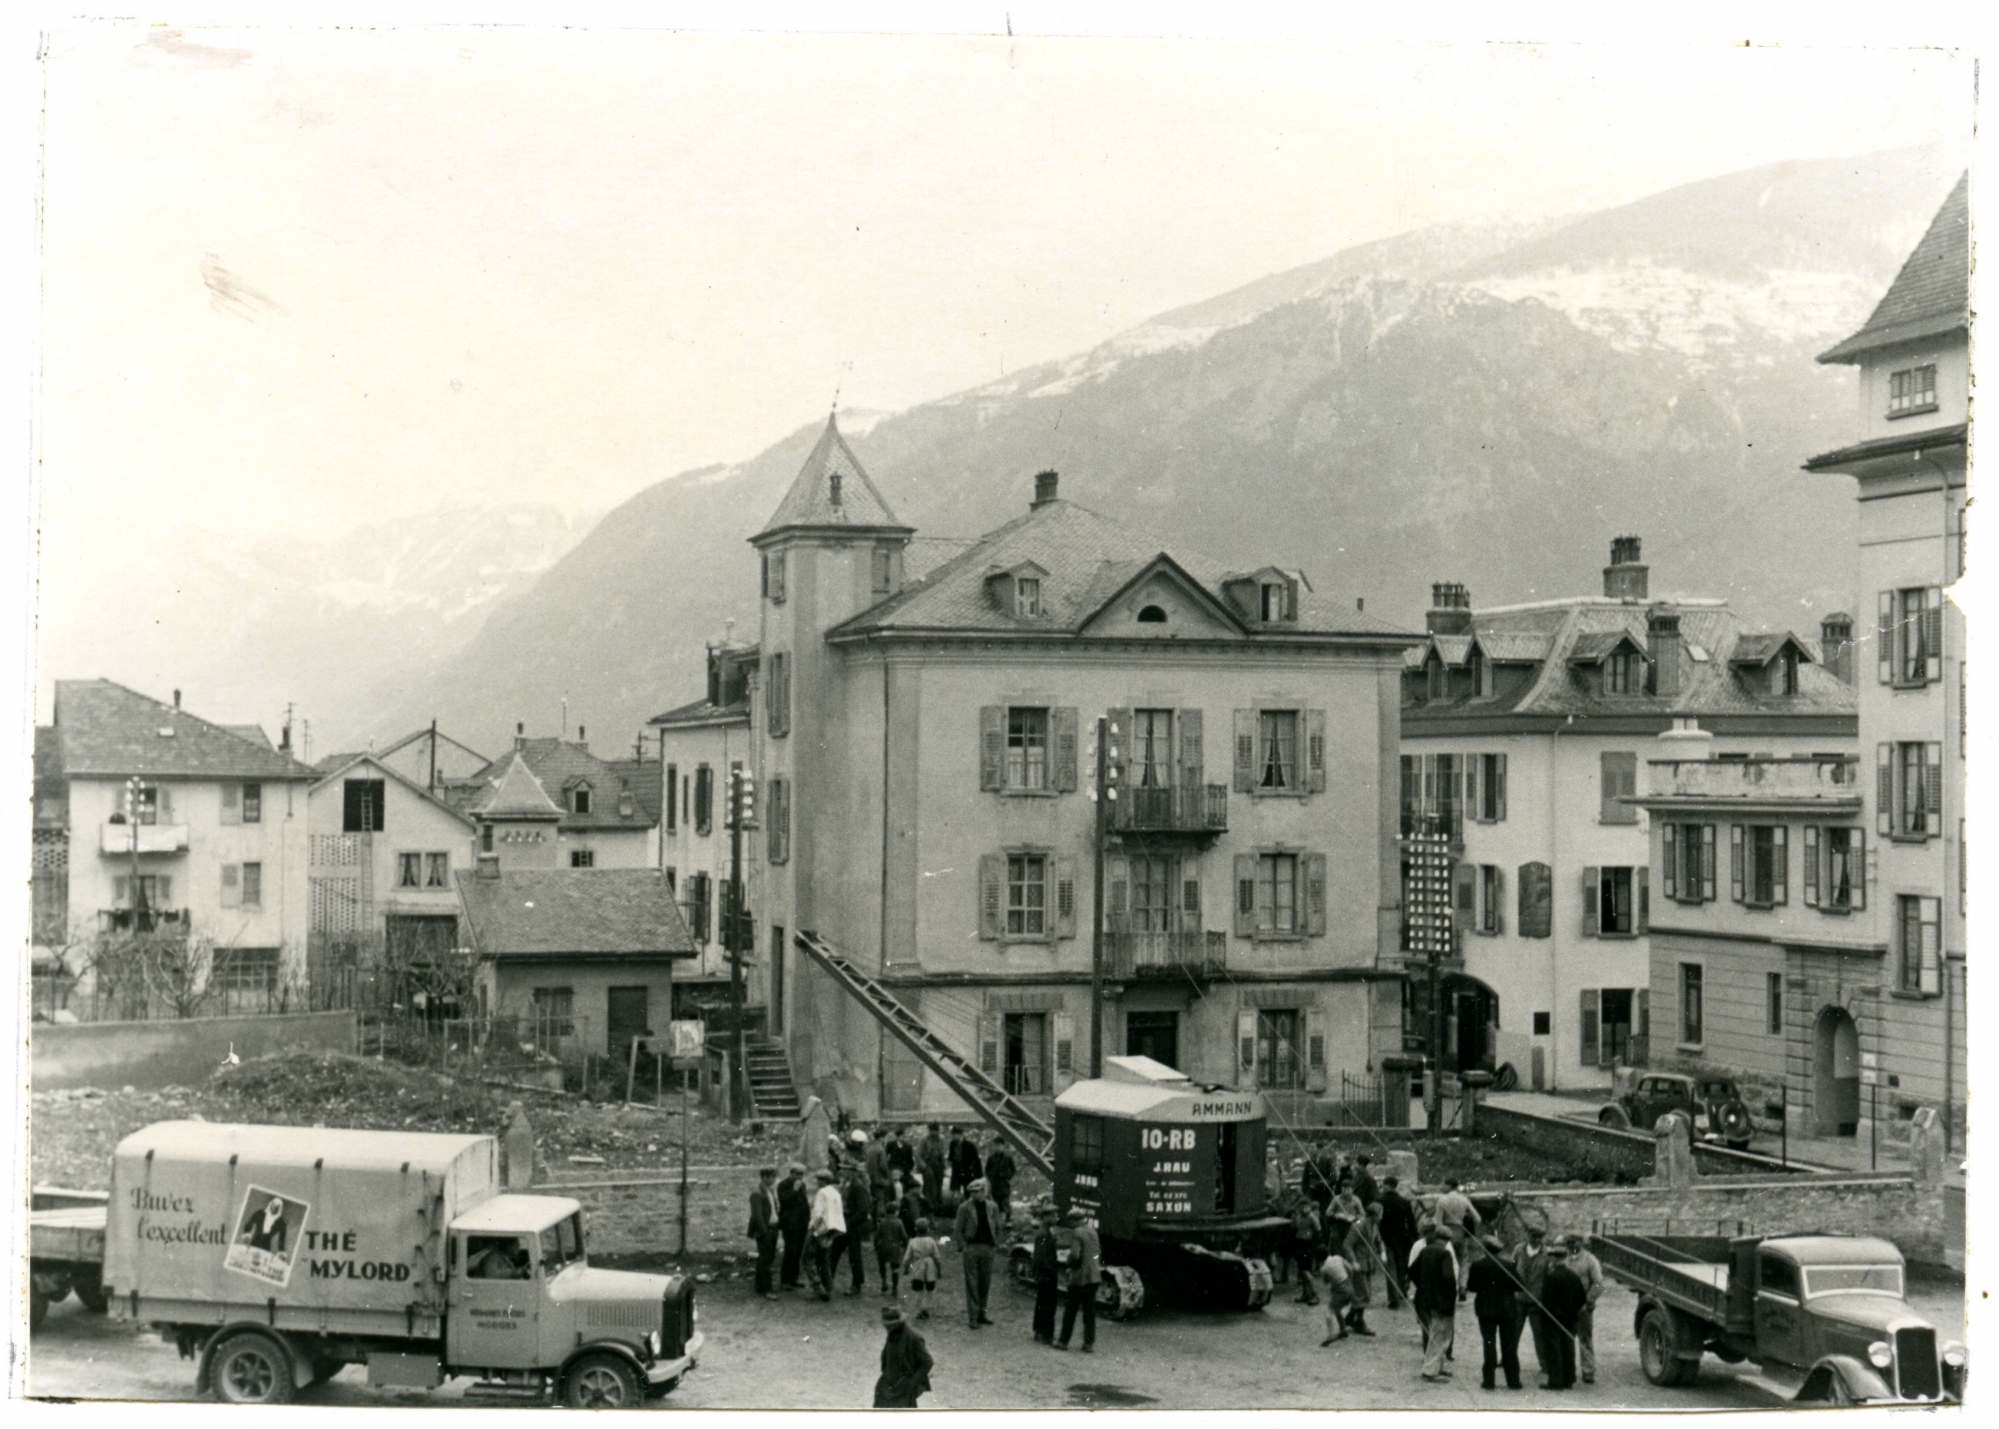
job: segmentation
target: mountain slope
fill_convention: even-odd
[[[1847,374],[1817,368],[1811,354],[1861,321],[1958,172],[1962,153],[1939,149],[1778,166],[1693,185],[1563,224],[1410,234],[1169,313],[1093,349],[847,432],[897,514],[927,535],[975,535],[1023,510],[1033,470],[1058,467],[1065,496],[1234,561],[1301,565],[1319,589],[1367,599],[1369,611],[1417,626],[1431,580],[1464,580],[1482,605],[1593,590],[1612,534],[1641,533],[1657,590],[1730,596],[1752,621],[1813,632],[1822,613],[1850,606],[1851,489],[1798,471],[1803,456],[1843,439],[1852,423]],[[493,744],[519,719],[550,728],[562,698],[607,748],[625,744],[648,715],[698,694],[702,646],[733,616],[754,636],[754,562],[743,540],[763,524],[817,432],[806,429],[742,465],[674,476],[623,505],[458,652],[427,662],[374,695],[379,735],[436,713],[459,737]]]

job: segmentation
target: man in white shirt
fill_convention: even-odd
[[[832,1171],[822,1170],[815,1175],[818,1187],[813,1197],[811,1219],[808,1229],[809,1245],[808,1274],[813,1290],[821,1301],[830,1301],[834,1261],[847,1233],[847,1228],[841,1190]]]

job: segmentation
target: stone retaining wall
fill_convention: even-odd
[[[1652,1133],[1615,1129],[1562,1118],[1548,1117],[1483,1103],[1476,1110],[1477,1131],[1581,1170],[1588,1167],[1633,1181],[1654,1175],[1655,1148]]]
[[[84,1087],[118,1088],[129,1085],[141,1090],[201,1085],[232,1051],[242,1061],[273,1053],[303,1051],[354,1052],[357,1026],[352,1011],[315,1013],[69,1024],[35,1023],[31,1028],[32,1085],[38,1090]]]

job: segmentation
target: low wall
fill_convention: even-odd
[[[1638,1180],[1655,1174],[1655,1145],[1652,1133],[1622,1130],[1561,1118],[1543,1116],[1480,1102],[1475,1113],[1476,1131],[1576,1168],[1580,1174],[1586,1167],[1629,1180]]]
[[[231,1052],[243,1060],[272,1053],[302,1051],[354,1052],[356,1045],[356,1018],[351,1011],[317,1013],[72,1024],[31,1024],[32,1086],[37,1090],[84,1087],[156,1089],[174,1085],[190,1086],[203,1083]]]

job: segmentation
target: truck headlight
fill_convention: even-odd
[[[1953,1341],[1946,1344],[1941,1353],[1941,1358],[1944,1363],[1954,1368],[1961,1368],[1967,1363],[1967,1349],[1961,1342]]]
[[[1892,1349],[1886,1341],[1877,1341],[1869,1345],[1867,1352],[1868,1361],[1878,1369],[1888,1369],[1893,1363]]]
[[[655,1330],[648,1333],[646,1342],[649,1351],[655,1358],[661,1353],[662,1345],[660,1331]]]

